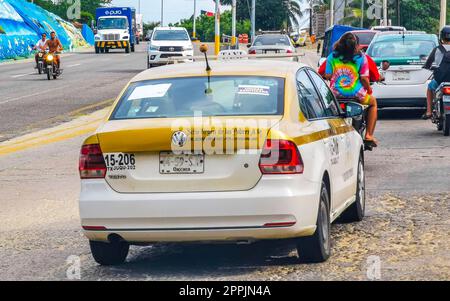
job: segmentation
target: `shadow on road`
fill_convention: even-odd
[[[379,109],[378,116],[380,120],[406,120],[410,119],[413,120],[420,119],[425,110],[424,109],[420,109],[412,108],[414,109],[404,108],[395,108],[391,109]]]
[[[142,278],[146,274],[149,278],[153,277],[160,278],[184,277],[189,278],[190,276],[201,277],[206,277],[214,275],[214,277],[223,277],[236,275],[237,271],[241,275],[246,272],[252,272],[260,268],[272,266],[284,266],[299,265],[298,257],[293,254],[294,246],[288,243],[259,242],[251,245],[199,245],[175,244],[157,245],[146,247],[136,247],[131,250],[127,263],[110,269],[104,267],[96,266],[92,272],[96,274],[99,273],[106,276],[108,272],[115,275],[120,274],[124,274],[131,278],[136,277]]]

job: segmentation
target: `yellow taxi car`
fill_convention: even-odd
[[[83,232],[89,240],[94,260],[103,265],[121,264],[126,260],[130,245],[141,245],[161,242],[238,243],[265,240],[294,239],[297,244],[300,262],[323,262],[330,257],[330,224],[339,217],[348,221],[362,221],[365,209],[365,183],[362,139],[351,125],[351,118],[362,114],[362,106],[351,102],[344,113],[325,83],[315,71],[305,65],[293,62],[262,60],[231,61],[214,61],[205,71],[205,63],[175,64],[143,72],[131,80],[116,101],[110,114],[93,135],[86,139],[82,147],[79,164],[81,191],[79,205]]]

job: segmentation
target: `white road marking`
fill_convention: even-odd
[[[22,74],[11,76],[13,78],[18,78],[34,74],[35,73],[28,73],[26,74]]]
[[[77,64],[69,65],[68,68],[76,67],[81,65],[81,63]]]
[[[56,88],[54,88],[46,90],[31,94],[25,95],[18,97],[14,98],[10,98],[0,102],[0,105],[3,104],[14,101],[20,100],[22,99],[36,96],[49,93],[50,92],[58,90],[66,89],[72,86],[70,85],[65,85],[67,86],[63,86]]]

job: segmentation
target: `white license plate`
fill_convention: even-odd
[[[199,174],[204,173],[204,154],[175,154],[171,152],[160,152],[160,174]]]
[[[393,80],[396,81],[406,81],[410,80],[410,73],[408,72],[394,72],[393,75]]]

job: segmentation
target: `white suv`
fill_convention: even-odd
[[[156,27],[154,30],[149,43],[148,50],[148,69],[158,65],[167,64],[169,57],[186,56],[194,57],[193,45],[186,29],[179,27]],[[186,60],[187,63],[193,60]]]

